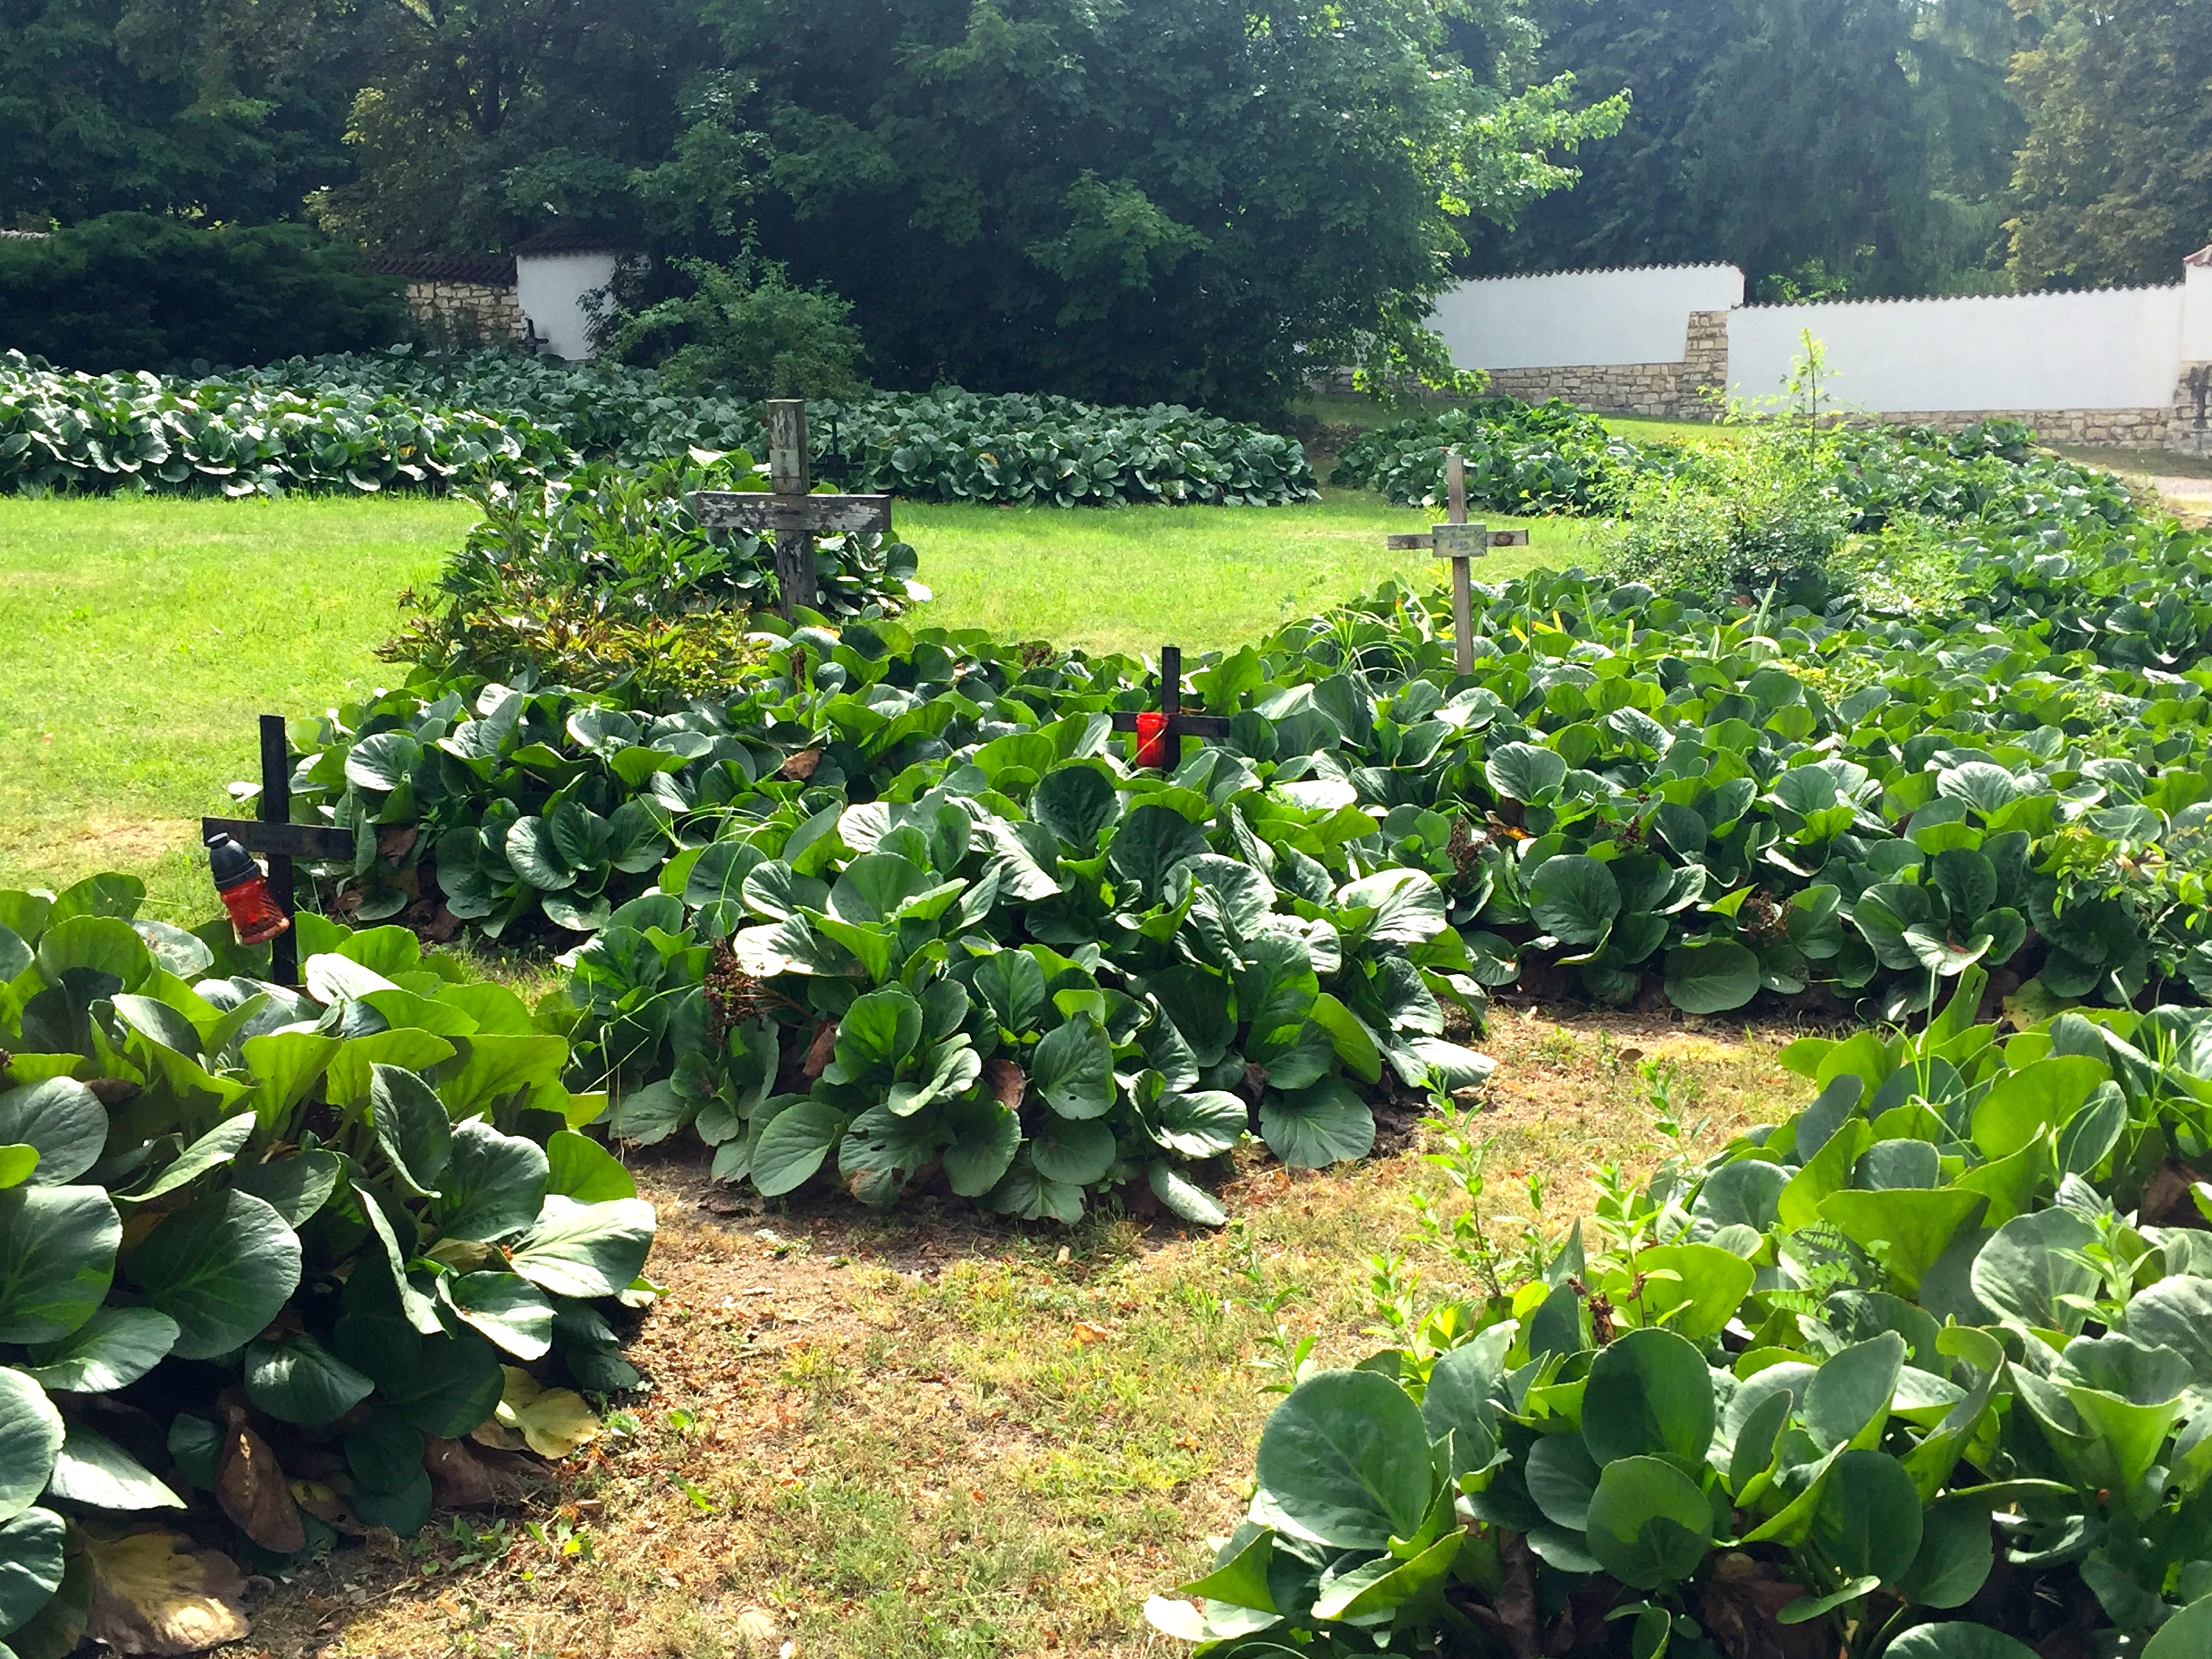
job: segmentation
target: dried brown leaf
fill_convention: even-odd
[[[128,1656],[182,1656],[245,1638],[251,1629],[244,1607],[245,1582],[234,1561],[216,1551],[193,1549],[191,1539],[156,1527],[111,1540],[88,1540],[96,1574],[87,1636]]]

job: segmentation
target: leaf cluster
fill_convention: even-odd
[[[1154,1624],[1216,1656],[1431,1650],[1437,1637],[1475,1652],[1516,1650],[1532,1631],[1606,1655],[1841,1652],[1854,1659],[2019,1659],[2064,1628],[2160,1657],[2198,1651],[2212,1623],[2212,1201],[2201,1008],[2065,1015],[2010,1037],[1974,1020],[1979,969],[1921,1033],[1801,1040],[1783,1058],[1820,1088],[1806,1109],[1688,1169],[1675,1162],[1569,1235],[1519,1289],[1431,1310],[1411,1340],[1349,1370],[1308,1372],[1264,1428],[1250,1511],[1206,1577],[1149,1605]]]
[[[275,985],[220,922],[192,933],[135,915],[144,889],[132,878],[101,875],[62,892],[0,891],[0,1635],[19,1656],[65,1655],[97,1617],[112,1641],[123,1606],[161,1626],[209,1562],[162,1525],[226,1518],[256,1571],[282,1571],[372,1526],[411,1534],[429,1515],[435,1478],[494,1480],[470,1436],[559,1455],[597,1431],[573,1389],[544,1389],[540,1376],[605,1392],[635,1383],[605,1310],[644,1305],[654,1214],[609,1153],[576,1130],[602,1113],[604,1097],[569,1092],[569,1043],[539,1028],[512,991],[466,978],[398,927],[354,933],[310,915],[299,919],[307,988]],[[156,1595],[106,1547],[129,1521],[158,1523],[140,1553],[188,1552]]]

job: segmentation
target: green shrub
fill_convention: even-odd
[[[117,1554],[125,1516],[228,1531],[252,1570],[283,1575],[329,1549],[335,1524],[416,1532],[431,1511],[434,1481],[483,1470],[467,1437],[478,1430],[559,1456],[598,1431],[574,1388],[607,1391],[635,1384],[606,1311],[644,1305],[654,1214],[611,1157],[575,1130],[604,1110],[604,1097],[570,1093],[567,1041],[540,1029],[513,992],[466,977],[397,927],[354,933],[310,915],[299,919],[306,991],[265,982],[266,953],[240,951],[225,921],[191,933],[134,916],[144,889],[130,878],[101,875],[59,894],[0,890],[0,1635],[18,1655],[65,1655],[87,1634],[121,1646],[199,1587],[210,1641],[245,1635],[231,1589],[192,1540],[161,1526]]]
[[[605,349],[620,360],[657,368],[664,386],[685,392],[713,392],[745,399],[848,397],[862,390],[855,369],[861,353],[860,336],[850,321],[851,305],[826,289],[794,287],[783,266],[748,255],[723,267],[699,258],[679,261],[678,270],[693,285],[691,294],[665,298],[638,312],[619,311],[605,329]]]
[[[1352,1371],[1305,1368],[1261,1433],[1251,1509],[1204,1578],[1147,1606],[1153,1623],[1218,1659],[1280,1655],[1569,1650],[1614,1656],[1798,1652],[1869,1659],[2014,1659],[2054,1650],[2194,1656],[2212,1639],[2212,1182],[2203,1008],[2069,1013],[2010,1037],[1972,1019],[1985,984],[1978,969],[1923,1032],[1800,1040],[1783,1059],[1820,1089],[1806,1109],[1691,1168],[1671,1160],[1639,1189],[1608,1172],[1598,1212],[1534,1254],[1525,1283],[1499,1258],[1474,1206],[1430,1223],[1473,1292],[1424,1308],[1391,1262],[1377,1261],[1395,1343]],[[1463,1193],[1480,1193],[1481,1152],[1455,1134],[1439,1158]]]
[[[1686,590],[1723,602],[1739,594],[1777,593],[1786,602],[1820,610],[1835,592],[1835,562],[1856,514],[1844,496],[1820,434],[1768,425],[1740,443],[1711,446],[1691,471],[1638,473],[1619,500],[1620,517],[1608,526],[1604,568],[1618,580],[1644,582],[1665,590]]]
[[[611,690],[620,686],[645,699],[697,694],[732,683],[762,655],[750,613],[776,599],[773,543],[759,535],[701,527],[690,503],[695,491],[766,489],[750,456],[742,451],[703,460],[695,457],[634,471],[604,463],[588,464],[567,478],[470,492],[483,515],[428,592],[403,595],[413,614],[382,653],[386,659],[429,665],[441,673]],[[910,545],[876,533],[823,538],[816,543],[817,606],[831,616],[893,613],[928,592],[911,580],[916,557]]]
[[[247,365],[295,356],[371,349],[407,337],[412,327],[398,281],[363,270],[358,253],[306,225],[285,224],[202,228],[155,216],[117,212],[37,238],[0,239],[0,346],[91,374],[183,367],[195,361]]]
[[[1593,514],[1613,511],[1633,480],[1649,472],[1668,476],[1692,465],[1692,453],[1674,445],[1640,445],[1612,434],[1599,418],[1557,399],[1536,405],[1499,396],[1400,421],[1363,433],[1344,448],[1332,478],[1334,484],[1372,489],[1398,505],[1440,508],[1445,501],[1445,453],[1456,449],[1465,462],[1468,505],[1474,509],[1518,514],[1559,512]]]
[[[559,435],[520,416],[425,408],[402,396],[349,388],[309,392],[222,380],[161,380],[149,374],[96,376],[53,370],[12,352],[0,353],[0,493],[150,493],[232,495],[441,487],[455,477],[531,478],[568,467],[573,459]]]

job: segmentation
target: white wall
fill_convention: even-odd
[[[589,316],[583,306],[584,296],[610,284],[617,269],[617,255],[610,251],[516,256],[517,298],[521,312],[540,337],[548,341],[550,354],[565,359],[583,360],[592,356],[587,331]]]
[[[1733,264],[1710,264],[1608,270],[1481,279],[1462,283],[1440,298],[1428,324],[1445,339],[1455,366],[1490,369],[1675,362],[1686,355],[1688,314],[1693,311],[1721,311],[1742,304],[1745,276]]]
[[[2185,275],[2180,358],[2187,362],[2212,362],[2212,264],[2191,264],[2185,267]]]
[[[1729,319],[1730,392],[1756,400],[1781,396],[1806,330],[1824,344],[1832,392],[1839,406],[1871,412],[2075,410],[2166,407],[2172,400],[2182,355],[2183,286],[2154,289],[1761,307],[1735,310]]]

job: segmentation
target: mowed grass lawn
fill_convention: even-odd
[[[398,621],[399,592],[429,580],[474,520],[465,502],[397,498],[262,501],[0,500],[0,886],[57,885],[103,869],[131,870],[150,882],[149,914],[193,921],[209,907],[192,857],[198,817],[226,809],[226,785],[256,775],[255,714],[312,715],[404,675],[374,655]],[[1431,514],[1389,507],[1372,496],[1336,491],[1324,503],[1283,508],[1143,507],[1075,511],[902,504],[896,517],[936,596],[915,620],[1101,650],[1154,651],[1164,641],[1195,652],[1235,644],[1392,575],[1432,582],[1432,560],[1383,547],[1389,533],[1423,528]],[[1553,520],[1532,526],[1532,547],[1498,554],[1488,573],[1498,577],[1583,556],[1586,526]]]

